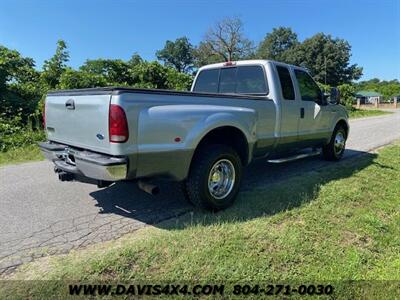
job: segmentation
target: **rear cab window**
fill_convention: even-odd
[[[268,92],[268,88],[265,74],[262,66],[239,66],[235,67],[229,67],[214,69],[208,69],[201,71],[197,78],[193,91],[196,92],[223,93],[229,93],[249,95],[266,95]]]
[[[236,71],[237,73],[237,68],[224,68],[220,70],[219,87],[218,92],[221,93],[235,93],[236,91],[237,77]]]
[[[197,91],[205,92],[210,93],[217,93],[218,91],[219,73],[219,69],[211,69],[207,70],[201,71],[196,80],[194,90]]]

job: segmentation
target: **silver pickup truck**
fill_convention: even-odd
[[[232,204],[239,190],[244,167],[255,159],[277,163],[289,161],[307,156],[319,154],[321,148],[324,159],[338,160],[342,157],[349,131],[348,116],[344,107],[339,105],[339,93],[333,88],[330,95],[323,94],[308,72],[304,68],[266,60],[250,60],[209,65],[199,69],[190,92],[109,87],[88,89],[52,91],[48,94],[45,104],[45,125],[48,141],[39,145],[47,158],[54,162],[60,180],[73,180],[82,176],[97,180],[98,186],[104,187],[116,181],[137,179],[142,189],[155,193],[156,189],[148,180],[152,178],[162,178],[182,182],[187,196],[192,203],[205,209],[216,210],[225,208]],[[307,153],[298,152],[310,147]]]

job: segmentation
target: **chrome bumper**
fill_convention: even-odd
[[[85,150],[78,150],[69,146],[51,142],[38,143],[42,152],[47,159],[53,161],[57,168],[65,172],[69,173],[82,175],[92,179],[108,181],[116,181],[126,179],[127,173],[127,167],[128,163],[126,157],[115,157],[103,154],[101,154]]]

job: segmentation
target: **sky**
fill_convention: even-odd
[[[155,52],[163,47],[166,40],[173,40],[186,35],[194,45],[200,42],[208,29],[216,22],[226,17],[239,17],[244,22],[244,35],[258,43],[274,28],[281,26],[290,27],[297,33],[300,41],[320,32],[347,40],[352,46],[351,63],[355,63],[363,67],[363,80],[378,78],[383,80],[400,79],[400,0],[339,0],[335,1],[317,0],[245,0],[239,1],[205,0],[172,0],[164,1],[149,0],[145,1],[121,0],[0,0],[0,44],[19,51],[22,55],[34,58],[38,68],[42,67],[43,62],[54,54],[57,39],[64,39],[68,44],[70,55],[70,67],[78,68],[86,59],[105,58],[115,58],[128,59],[136,52],[147,60],[155,59]]]

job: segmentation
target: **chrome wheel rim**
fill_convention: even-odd
[[[211,195],[216,199],[220,199],[224,198],[229,195],[232,190],[234,186],[235,180],[236,175],[234,166],[231,161],[225,159],[221,159],[216,162],[211,169],[209,174],[208,181],[208,188]]]
[[[343,133],[344,132],[338,131],[335,137],[334,146],[334,148],[335,154],[340,155],[343,151],[345,147],[345,141],[346,143],[345,137]]]

